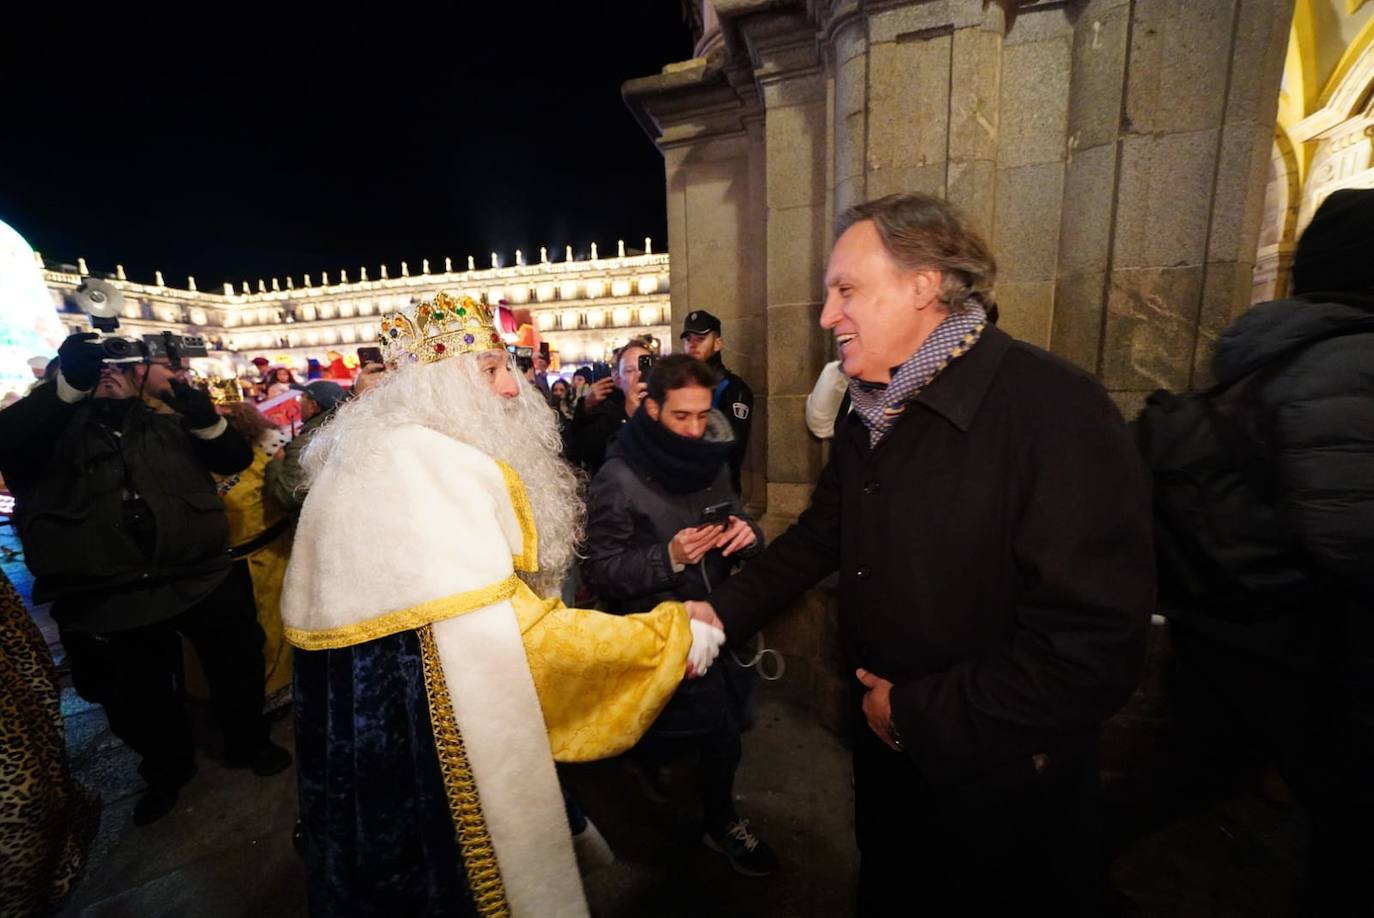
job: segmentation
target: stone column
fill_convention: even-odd
[[[1179,0],[1143,1],[1128,5],[1131,15],[1119,147],[1119,168],[1108,272],[1107,307],[1098,373],[1129,415],[1153,388],[1183,389],[1209,381],[1208,360],[1218,332],[1247,308],[1277,107],[1277,90],[1293,7],[1293,0],[1219,0],[1203,4]]]

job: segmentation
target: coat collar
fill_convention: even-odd
[[[1005,354],[1014,339],[995,326],[989,325],[969,352],[954,362],[914,398],[914,403],[929,408],[942,416],[962,432],[968,431]]]
[[[953,362],[913,399],[912,403],[937,413],[963,433],[969,430],[1005,354],[1013,342],[1012,337],[995,326],[989,326],[966,355]],[[867,429],[860,418],[854,415],[850,427],[852,434],[866,448],[868,443]],[[898,423],[898,427],[913,414],[909,410]]]

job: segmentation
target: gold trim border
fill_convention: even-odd
[[[482,810],[476,784],[453,710],[437,646],[429,624],[418,629],[426,689],[437,756],[469,886],[478,915],[488,918],[505,918],[511,914],[494,846]]]
[[[461,615],[513,597],[520,582],[517,576],[513,574],[500,582],[481,588],[430,601],[364,621],[328,629],[308,630],[284,627],[284,636],[289,643],[302,650],[327,650],[351,646],[407,630],[415,630],[432,623]]]
[[[522,480],[513,468],[504,462],[496,461],[500,469],[522,533],[522,555],[514,558],[514,566],[517,571],[532,573],[538,571],[538,536],[531,503]]]

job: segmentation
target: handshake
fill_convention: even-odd
[[[708,602],[690,601],[684,604],[689,612],[692,641],[688,656],[687,679],[704,676],[718,655],[726,640],[723,625]]]

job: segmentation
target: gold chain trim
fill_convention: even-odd
[[[304,650],[324,650],[351,646],[407,630],[412,630],[488,606],[513,596],[521,581],[513,574],[507,578],[490,586],[431,601],[365,621],[328,629],[308,630],[285,627],[283,633],[290,644]]]
[[[510,911],[493,844],[483,815],[475,781],[451,703],[436,643],[430,626],[426,625],[417,631],[420,641],[425,682],[437,755],[469,885],[479,916],[510,916]]]
[[[513,468],[506,463],[498,461],[499,466],[522,533],[522,555],[513,559],[515,570],[530,573],[538,572],[538,536],[532,506],[523,482]]]

